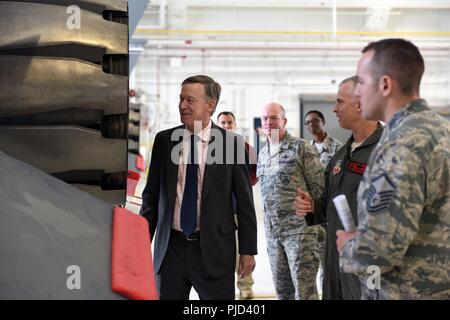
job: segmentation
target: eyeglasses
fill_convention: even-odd
[[[304,125],[307,126],[311,124],[316,124],[320,122],[321,120],[318,118],[314,118],[311,120],[306,121],[305,120]]]

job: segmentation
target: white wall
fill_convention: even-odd
[[[183,79],[193,74],[206,74],[211,76],[223,86],[223,92],[217,111],[230,110],[236,114],[239,130],[252,129],[254,117],[258,117],[262,106],[272,100],[280,103],[287,109],[288,129],[295,135],[299,135],[299,96],[309,94],[326,96],[332,101],[337,90],[337,84],[343,79],[354,74],[361,49],[369,42],[386,37],[403,37],[414,41],[421,50],[426,62],[426,72],[422,82],[422,96],[428,100],[432,106],[440,106],[439,111],[450,113],[450,6],[450,1],[376,1],[378,10],[383,3],[391,5],[381,12],[370,7],[371,1],[337,1],[336,29],[333,29],[332,1],[293,1],[289,0],[269,1],[242,0],[238,1],[152,1],[136,31],[135,37],[148,40],[132,78],[132,84],[146,93],[151,108],[159,113],[157,129],[163,129],[179,124],[178,105],[179,86]],[[165,19],[161,20],[159,3],[165,7]]]

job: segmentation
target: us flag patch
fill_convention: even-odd
[[[373,180],[368,192],[367,208],[370,213],[378,213],[388,208],[395,194],[396,190],[395,186],[385,174],[383,174]]]

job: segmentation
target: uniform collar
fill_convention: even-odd
[[[398,123],[404,118],[409,115],[427,110],[431,110],[430,109],[426,100],[422,99],[418,99],[412,101],[407,104],[397,112],[394,115],[390,121],[389,120],[388,127],[391,129],[397,126]]]
[[[291,140],[291,136],[286,130],[284,136],[279,143],[279,151],[278,151],[279,153],[281,149],[282,150],[288,149],[289,145],[289,141]],[[271,156],[270,153],[270,143],[268,139],[267,140],[267,145],[266,143],[267,151],[268,155]]]
[[[326,133],[326,136],[323,142],[323,150],[326,151],[331,151],[332,147],[331,149],[333,143],[333,139]]]
[[[285,131],[284,137],[283,138],[280,142],[280,150],[283,149],[288,149],[290,140],[291,140],[291,135],[287,132],[289,131]]]
[[[379,123],[378,121],[378,125],[376,129],[370,136],[366,138],[363,142],[358,148],[362,148],[361,147],[374,144],[378,142],[380,137],[382,133],[384,128],[380,121]],[[351,135],[346,144],[347,147],[351,145],[354,141],[353,135]]]

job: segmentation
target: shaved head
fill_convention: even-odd
[[[263,110],[267,110],[269,109],[279,113],[284,120],[286,117],[286,113],[284,108],[281,104],[274,102],[273,102],[266,104],[263,108]]]
[[[285,110],[281,104],[274,102],[272,102],[267,104],[263,107],[262,112],[261,120],[264,131],[267,136],[272,143],[277,143],[284,137],[285,133],[285,127],[287,122]]]

